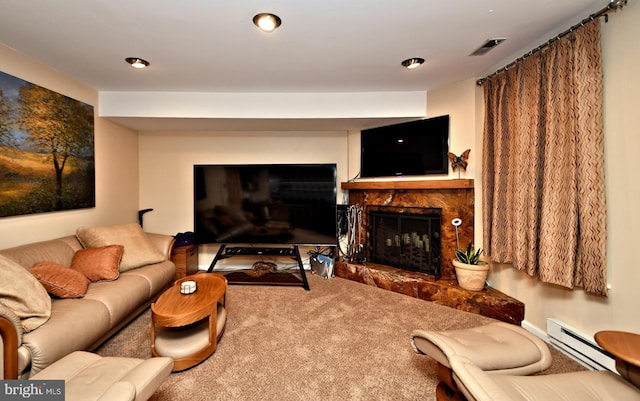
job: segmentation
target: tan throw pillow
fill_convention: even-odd
[[[116,280],[119,276],[120,272],[119,268],[124,249],[123,245],[111,245],[102,247],[77,250],[72,260],[71,269],[81,273],[92,282]]]
[[[21,320],[23,331],[28,332],[33,330],[45,323],[49,318],[51,314],[51,299],[45,289],[29,271],[6,257],[0,255],[0,304],[12,310]]]
[[[95,227],[81,227],[77,229],[76,236],[85,248],[93,248],[111,245],[124,245],[124,251],[120,265],[121,272],[149,264],[158,263],[165,260],[164,256],[149,240],[139,224],[133,223],[130,224]]]
[[[38,262],[28,270],[35,276],[44,287],[48,293],[60,298],[81,298],[86,294],[89,283],[87,277],[80,272],[65,266],[52,262]]]

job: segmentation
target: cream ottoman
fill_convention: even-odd
[[[81,351],[76,351],[66,356],[29,378],[29,380],[65,380],[65,401],[144,401],[149,399],[171,372],[173,365],[173,359],[164,357],[158,357],[145,360],[133,358],[113,357],[102,357],[92,353]]]

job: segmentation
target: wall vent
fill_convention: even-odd
[[[608,370],[617,373],[615,366],[615,359],[611,354],[601,348],[592,340],[588,338],[559,320],[549,318],[547,321],[547,333],[549,336],[551,344],[560,350],[584,365],[584,366],[593,370]]]

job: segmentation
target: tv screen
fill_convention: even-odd
[[[261,165],[194,165],[194,232],[197,243],[277,244],[308,245],[337,245],[336,168],[336,164],[265,164]]]
[[[448,174],[448,159],[449,115],[363,130],[361,132],[361,177],[373,177],[442,174]]]

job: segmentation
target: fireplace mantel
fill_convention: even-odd
[[[406,180],[384,181],[357,181],[341,182],[341,189],[368,190],[401,189],[437,190],[448,189],[474,189],[474,179],[448,179],[446,180]]]

